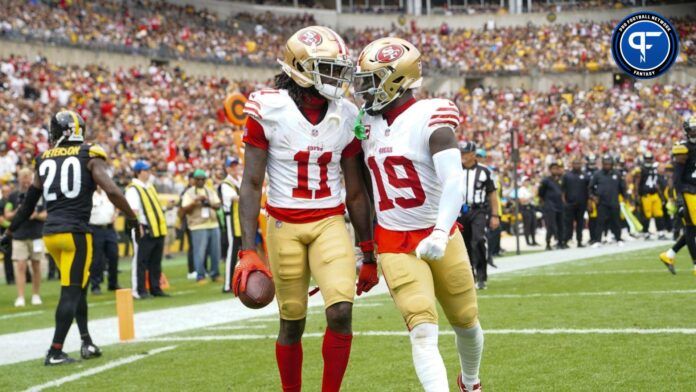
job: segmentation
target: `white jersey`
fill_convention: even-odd
[[[252,135],[253,130],[248,129],[243,139],[247,143],[268,150],[267,172],[268,176],[268,205],[275,208],[292,209],[317,209],[336,208],[342,204],[341,190],[342,186],[340,161],[344,152],[349,145],[359,152],[359,144],[355,140],[352,128],[358,111],[354,104],[344,99],[329,102],[327,112],[320,124],[314,125],[307,120],[285,90],[260,90],[251,94],[244,110],[262,126],[262,135]]]
[[[363,120],[368,136],[362,143],[366,164],[371,174],[375,208],[379,225],[386,229],[396,231],[409,231],[429,228],[435,226],[442,187],[436,173],[429,147],[429,140],[432,133],[439,128],[447,127],[453,130],[459,125],[459,111],[451,101],[443,99],[428,99],[415,102],[398,116],[390,126],[381,115],[373,116],[366,115]]]

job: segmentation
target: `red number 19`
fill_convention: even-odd
[[[378,207],[381,212],[395,207],[394,203],[405,209],[421,206],[425,201],[425,193],[421,185],[419,178],[412,161],[402,156],[388,156],[384,162],[384,168],[390,185],[396,188],[410,188],[414,196],[410,198],[398,197],[393,200],[389,199],[387,195],[377,162],[374,157],[369,157],[367,162],[368,166],[373,173],[379,196]],[[398,177],[396,171],[397,166],[403,167],[407,177],[403,178]]]

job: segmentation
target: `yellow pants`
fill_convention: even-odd
[[[685,206],[684,220],[686,225],[692,226],[696,226],[696,194],[683,193],[684,202]]]
[[[657,193],[653,193],[641,196],[641,205],[643,214],[646,219],[657,218],[662,218],[663,214],[662,201]]]
[[[269,216],[267,227],[267,249],[281,318],[285,320],[299,320],[306,317],[309,281],[312,276],[320,289],[326,308],[340,302],[353,302],[356,282],[356,262],[352,244],[343,216],[334,216],[314,222],[298,224],[282,222]]]
[[[61,276],[61,286],[79,286],[82,288],[86,287],[89,278],[93,255],[92,238],[91,233],[58,233],[46,235],[42,238],[48,252],[55,261]]]
[[[472,271],[465,245],[461,234],[457,231],[449,241],[443,260],[428,262],[417,258],[414,254],[396,253],[383,253],[379,255],[379,261],[383,274],[395,303],[410,330],[422,323],[438,323],[436,301],[440,303],[450,324],[457,327],[470,328],[476,324],[478,315],[477,300]]]

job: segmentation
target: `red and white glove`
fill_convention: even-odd
[[[430,235],[422,240],[421,240],[416,249],[416,257],[428,261],[437,261],[443,258],[449,239],[448,233],[439,229],[434,229]]]
[[[240,250],[238,254],[239,260],[234,270],[232,281],[234,295],[239,297],[239,293],[246,291],[246,285],[249,274],[254,271],[260,271],[272,279],[272,274],[268,268],[259,257],[255,250]]]
[[[374,258],[374,242],[370,240],[361,242],[359,244],[364,256],[363,262],[360,268],[357,285],[356,286],[356,293],[359,297],[363,293],[370,290],[379,283],[379,278],[377,270],[377,264]]]

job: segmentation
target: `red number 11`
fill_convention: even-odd
[[[308,182],[309,161],[310,155],[310,151],[300,151],[294,155],[294,159],[298,164],[298,184],[296,188],[293,188],[293,197],[305,199],[319,199],[331,196],[331,191],[328,185],[328,165],[331,161],[332,157],[332,152],[326,152],[320,155],[317,160],[320,170],[320,174],[319,189],[315,190],[309,189]]]

